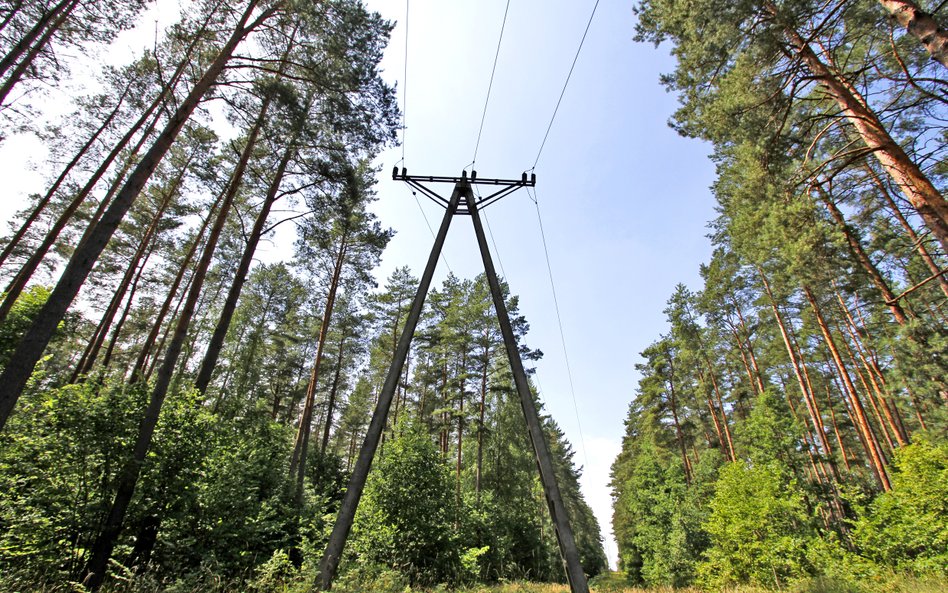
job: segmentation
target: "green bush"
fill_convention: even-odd
[[[948,575],[948,443],[935,443],[930,435],[919,433],[914,436],[914,442],[896,451],[891,479],[893,487],[891,491],[879,495],[864,510],[853,531],[853,538],[863,556],[874,563],[903,572],[921,575]]]

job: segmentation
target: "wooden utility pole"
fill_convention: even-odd
[[[372,461],[383,431],[391,404],[449,227],[455,214],[469,214],[472,220],[500,327],[528,431],[536,455],[541,480],[572,593],[589,593],[587,579],[580,564],[578,551],[555,475],[549,448],[529,385],[509,318],[500,284],[493,265],[478,210],[523,187],[535,186],[536,176],[523,174],[520,180],[478,179],[473,171],[469,179],[466,171],[459,177],[408,176],[406,170],[395,167],[393,179],[404,181],[446,209],[445,213],[400,338],[365,439],[357,460],[320,566],[318,585],[324,590],[330,590],[361,497]],[[423,183],[454,183],[454,189],[449,199],[445,199]],[[472,184],[491,185],[500,189],[478,199],[473,195]]]

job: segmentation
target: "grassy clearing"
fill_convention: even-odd
[[[107,584],[101,593],[313,593],[313,578],[301,578],[297,576],[264,583],[229,584],[211,579],[199,579],[167,585],[151,582],[147,579],[117,580]],[[384,575],[378,576],[367,583],[342,579],[333,589],[333,593],[570,593],[569,586],[562,584],[523,582],[512,582],[490,585],[478,585],[453,589],[443,585],[431,588],[410,587],[393,573],[389,573],[390,579]],[[888,578],[878,578],[872,581],[853,582],[821,578],[798,582],[780,591],[784,593],[948,593],[948,579],[918,579],[894,575]],[[775,593],[772,589],[750,586],[711,590],[692,587],[676,589],[669,587],[642,588],[628,586],[622,573],[609,573],[590,580],[590,593]],[[0,578],[0,593],[88,593],[78,584],[54,586],[26,586],[22,583],[16,584]]]
[[[785,589],[786,593],[948,593],[948,579],[916,579],[901,577],[893,577],[883,581],[855,583],[826,579],[813,579],[797,583]],[[772,593],[772,590],[749,586],[744,586],[712,591],[696,588],[675,589],[670,587],[648,588],[629,587],[620,573],[610,573],[593,579],[590,583],[591,593]],[[489,586],[480,586],[458,590],[452,593],[570,593],[567,585],[520,582],[515,582]]]

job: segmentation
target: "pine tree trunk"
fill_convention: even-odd
[[[839,230],[843,234],[852,253],[857,261],[867,274],[872,282],[878,289],[898,325],[905,325],[908,321],[906,313],[896,300],[896,296],[891,290],[888,284],[861,245],[852,228],[846,221],[844,216],[837,206],[821,187],[817,186],[820,199],[829,211]]]
[[[803,286],[804,293],[814,313],[828,349],[838,370],[839,377],[845,387],[844,391],[850,400],[858,430],[865,438],[866,451],[874,471],[884,491],[889,491],[891,487],[886,471],[884,457],[876,442],[870,425],[864,409],[859,399],[858,394],[847,371],[837,347],[815,298],[809,287]]]
[[[218,215],[191,282],[191,286],[181,314],[159,370],[149,403],[139,427],[132,458],[120,472],[115,496],[106,521],[91,551],[89,564],[87,568],[87,585],[94,589],[101,585],[111,554],[124,522],[125,514],[130,503],[156,427],[160,416],[160,412],[188,331],[217,243],[236,193],[240,178],[236,170],[230,182],[231,189],[225,195],[218,211]]]
[[[921,42],[932,58],[943,66],[948,68],[948,32],[939,25],[932,15],[924,11],[912,0],[877,0],[907,32]]]
[[[807,363],[803,350],[796,337],[795,333],[791,331],[789,335],[791,346],[795,351],[806,388],[805,394],[806,398],[805,402],[808,408],[811,420],[816,427],[824,453],[830,462],[833,476],[838,482],[841,477],[834,459],[833,452],[828,437],[820,406],[811,380]]]
[[[928,430],[928,427],[926,423],[922,414],[921,406],[911,389],[907,386],[906,390],[908,394],[920,426],[921,426],[922,430]]]
[[[166,318],[174,301],[184,277],[198,248],[201,244],[203,236],[215,214],[216,210],[212,207],[195,236],[173,280],[163,303],[140,350],[139,354],[129,376],[129,382],[133,384],[138,382],[144,378],[144,371],[150,355],[153,350]]]
[[[326,417],[320,450],[321,454],[325,454],[328,446],[333,421],[335,402],[341,377],[341,371],[344,358],[344,349],[346,336],[343,335],[338,346],[338,350],[333,380],[330,389],[327,404]]]
[[[123,92],[114,108],[86,142],[76,153],[24,221],[4,248],[0,255],[0,268],[4,265],[10,256],[48,205],[68,176],[83,157],[112,122],[119,111],[130,89],[130,83]]]
[[[866,377],[871,387],[871,391],[881,406],[889,428],[895,437],[900,448],[908,444],[908,436],[904,429],[894,416],[886,401],[884,382],[884,377],[879,369],[869,360],[861,342],[861,337],[841,296],[837,290],[836,295],[840,309],[843,313],[847,322],[846,326],[851,338],[852,346],[855,350],[855,354],[847,345],[853,364],[857,364],[856,357],[866,372]],[[881,384],[877,377],[881,379]]]
[[[758,384],[753,372],[741,337],[736,330],[732,326],[732,334],[734,337],[735,344],[740,355],[745,372],[754,395],[759,395],[760,391]]]
[[[137,270],[143,265],[142,260],[152,244],[163,216],[169,206],[186,171],[190,161],[182,168],[178,176],[160,204],[142,238],[136,251],[128,265],[124,274],[99,324],[95,333],[75,369],[70,382],[76,382],[80,377],[89,373],[93,367],[114,319],[136,274]]]
[[[862,386],[874,415],[876,423],[883,436],[887,449],[890,454],[894,452],[896,448],[890,432],[890,425],[886,424],[880,411],[877,400],[865,376],[862,372],[850,346],[843,336],[842,344],[845,350],[854,373]],[[836,330],[840,334],[842,333],[837,325]]]
[[[210,340],[195,381],[195,388],[202,393],[206,392],[216,366],[243,287],[245,283],[257,248],[266,228],[266,221],[275,202],[278,198],[279,190],[287,167],[295,151],[292,141],[290,147],[285,150],[265,197],[246,244],[216,326]],[[259,120],[263,122],[272,99],[268,96],[264,101]]]
[[[827,396],[827,401],[834,433],[847,472],[851,471],[848,452],[843,442],[839,429],[835,413],[830,396],[830,390],[828,385],[826,386]]]
[[[457,437],[456,476],[456,503],[460,506],[461,488],[462,453],[463,447],[464,414],[465,394],[465,388],[467,356],[466,350],[462,355],[459,376],[459,397]]]
[[[164,129],[136,167],[103,216],[89,233],[88,240],[80,245],[68,263],[59,281],[33,324],[19,343],[0,377],[0,431],[6,422],[43,352],[106,245],[136,198],[163,158],[199,103],[223,71],[237,46],[252,29],[247,24],[258,0],[250,0],[236,28],[216,58],[180,105]],[[111,553],[111,543],[106,554],[100,556],[92,566],[92,582],[95,589],[101,584],[107,560]],[[276,4],[252,23],[254,27],[275,11]],[[110,541],[114,544],[114,535],[107,534]],[[129,498],[134,484],[128,493]],[[137,467],[134,472],[137,479]]]
[[[150,249],[146,254],[129,290],[127,302],[119,319],[115,324],[110,341],[102,358],[101,367],[105,371],[109,368],[118,340],[133,307],[134,301],[140,282],[144,275],[148,262],[156,247],[156,243],[154,240]]]
[[[249,237],[216,326],[209,343],[195,382],[195,388],[202,393],[207,391],[244,284],[260,240],[265,231],[266,221],[275,202],[279,197],[279,190],[289,163],[296,151],[295,145],[299,137],[299,132],[288,143],[270,185]],[[280,61],[280,66],[274,75],[277,80],[281,80],[287,65],[288,52],[292,49],[298,28],[296,26],[290,35],[287,47]],[[268,93],[264,99],[259,118],[264,120],[272,100],[272,94]]]
[[[747,327],[746,321],[739,307],[734,304],[734,309],[738,316],[740,330],[743,334],[743,341],[746,346],[749,360],[756,380],[758,392],[764,392],[764,386],[761,371],[756,357],[751,339],[750,333]]]
[[[758,268],[758,273],[768,298],[774,317],[779,329],[795,375],[812,422],[816,427],[820,443],[827,457],[832,459],[832,449],[826,435],[821,416],[815,397],[812,393],[803,363],[794,344],[794,340],[781,315],[768,281],[761,268]],[[839,478],[835,465],[831,465],[835,478]]]
[[[679,419],[677,398],[674,383],[674,369],[670,354],[666,352],[667,361],[671,372],[671,377],[668,381],[669,397],[669,402],[675,428],[676,437],[682,458],[686,481],[690,485],[692,476],[692,469],[690,461],[687,455],[687,451],[683,433]]]
[[[93,590],[98,588],[104,580],[109,559],[124,522],[125,514],[130,503],[156,427],[165,398],[195,310],[220,235],[239,187],[259,130],[259,126],[249,134],[247,144],[231,178],[230,186],[219,208],[218,214],[193,277],[187,299],[158,373],[148,406],[140,425],[131,460],[123,468],[119,475],[116,495],[100,534],[92,548],[84,582]],[[188,115],[222,70],[233,51],[248,31],[245,26],[257,1],[251,0],[237,28],[217,59],[180,108],[174,119],[178,120],[187,103],[194,103],[187,110]],[[124,188],[115,204],[127,193]],[[178,125],[178,130],[184,122],[185,116]],[[167,149],[173,136],[168,141]]]
[[[855,128],[865,145],[900,189],[941,244],[944,251],[948,253],[948,203],[929,179],[891,136],[875,113],[855,88],[823,63],[804,38],[794,29],[787,27],[785,33],[791,45],[796,51],[812,75],[837,103],[843,115]]]
[[[46,255],[59,238],[61,233],[135,134],[154,112],[160,103],[159,97],[110,152],[90,178],[77,194],[45,235],[43,240],[20,269],[5,291],[4,299],[0,306],[0,323],[4,320],[20,295]],[[120,186],[136,155],[157,124],[160,115],[153,118],[115,178],[114,182],[100,203],[90,222],[89,226],[79,242],[81,246]]]
[[[148,406],[140,425],[131,460],[120,473],[116,494],[107,519],[98,538],[92,548],[87,573],[88,585],[94,589],[101,585],[109,559],[120,531],[150,445],[171,380],[185,341],[219,238],[240,185],[245,169],[253,150],[261,120],[251,133],[218,210],[218,214],[193,277],[186,301],[158,373]]]
[[[476,508],[480,509],[482,481],[483,457],[484,423],[485,419],[488,378],[488,373],[490,357],[490,351],[489,346],[485,346],[483,356],[484,361],[481,374],[480,397],[478,416],[477,447],[476,456],[475,479],[475,488]]]
[[[13,0],[6,10],[6,14],[0,24],[0,32],[6,29],[6,28],[15,17],[23,6],[24,0]]]
[[[63,0],[41,17],[34,25],[11,49],[0,62],[0,76],[4,76],[13,65],[19,60],[19,64],[10,75],[4,87],[5,91],[0,98],[1,105],[10,89],[19,79],[35,58],[48,42],[79,3],[79,0]]]
[[[4,103],[12,90],[19,83],[23,76],[50,41],[55,33],[60,29],[79,1],[75,0],[64,12],[60,14],[52,24],[47,29],[36,43],[16,66],[10,74],[7,79],[0,87],[0,106]]]
[[[709,361],[705,359],[718,407],[721,413],[723,429],[725,440],[727,457],[731,462],[736,460],[732,438],[729,427],[726,412],[724,408],[722,395],[713,370]],[[718,437],[721,438],[721,433],[722,426],[720,426],[714,412],[714,407],[709,397],[708,403],[715,421],[715,426],[718,431]]]
[[[195,279],[195,275],[193,272],[188,278],[188,280],[175,306],[168,324],[165,326],[160,339],[154,350],[155,355],[151,357],[143,378],[144,381],[149,381],[162,357],[157,355],[165,350],[165,345],[177,324],[179,318],[179,314],[186,304],[192,284]]]
[[[348,236],[345,232],[340,239],[339,246],[335,260],[323,317],[318,338],[317,350],[313,365],[303,410],[301,416],[290,466],[290,474],[296,473],[296,500],[298,507],[302,500],[303,485],[308,444],[311,431],[312,416],[320,370],[324,349],[340,279],[348,246]]]
[[[925,244],[905,217],[883,182],[867,162],[864,167],[874,184],[878,189],[886,205],[903,229],[932,275],[936,276],[944,296],[948,297],[948,280],[934,260]]]

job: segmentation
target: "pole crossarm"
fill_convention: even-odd
[[[403,181],[416,190],[421,192],[427,197],[444,208],[448,208],[449,200],[440,195],[434,190],[423,184],[428,183],[448,183],[454,185],[463,184],[467,187],[482,185],[487,186],[501,186],[498,190],[475,199],[475,206],[481,209],[492,204],[522,187],[536,187],[536,176],[534,172],[528,175],[525,171],[519,180],[515,179],[477,178],[477,171],[472,171],[469,178],[465,171],[461,177],[408,175],[405,167],[400,169],[396,166],[393,170],[393,179]],[[457,210],[456,214],[470,215],[469,209],[462,208]]]

